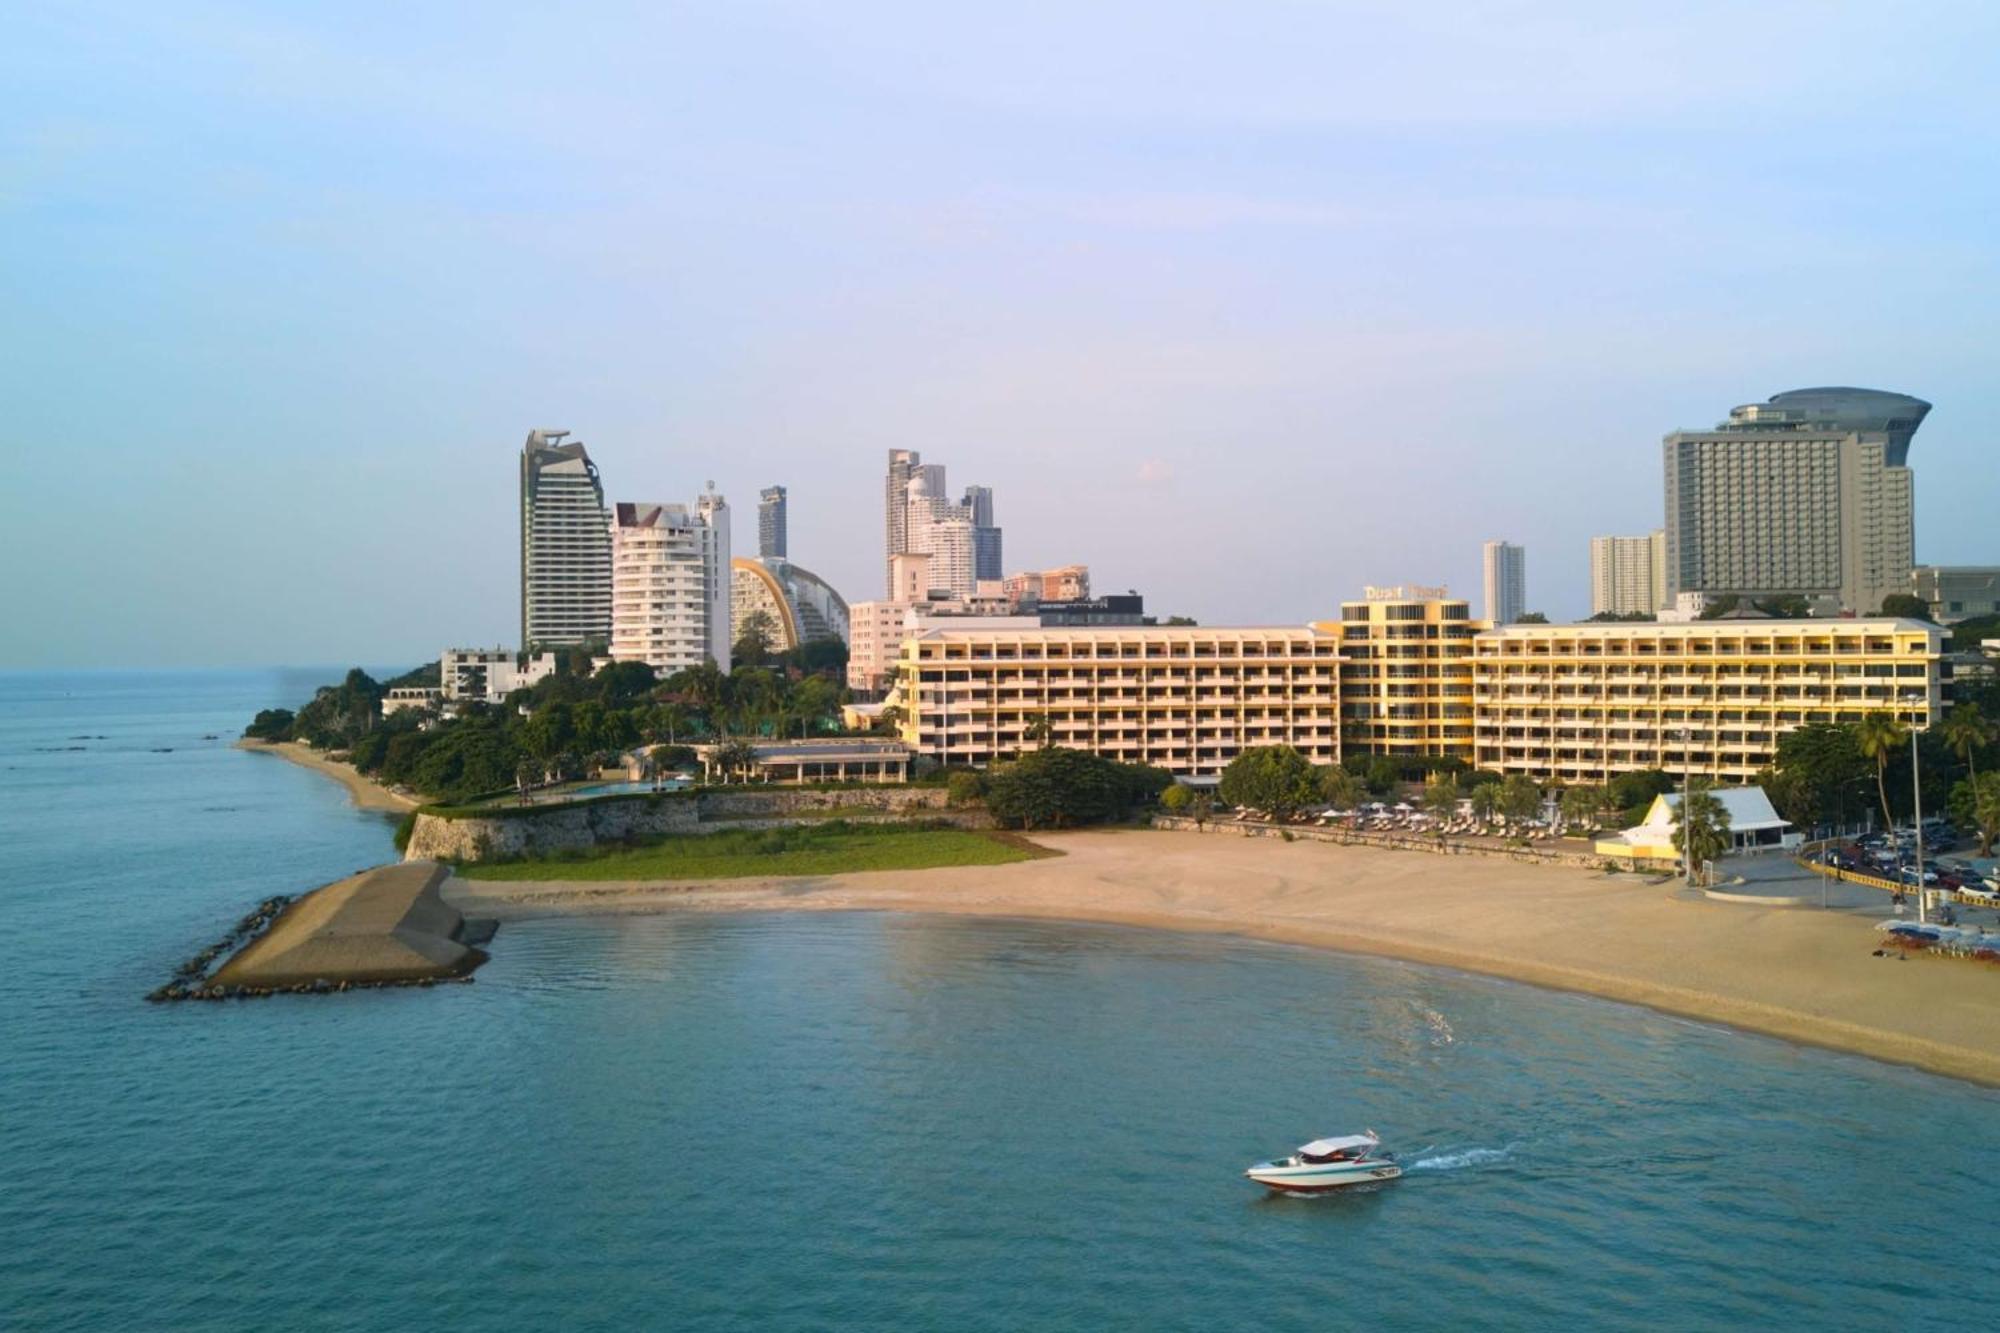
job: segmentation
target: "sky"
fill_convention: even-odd
[[[914,447],[963,485],[993,485],[1010,569],[1087,562],[1097,591],[1141,590],[1151,611],[1239,625],[1323,619],[1366,584],[1443,582],[1477,602],[1483,539],[1526,545],[1529,605],[1560,619],[1588,613],[1587,538],[1660,525],[1660,437],[1789,388],[1844,383],[1913,393],[1937,405],[1914,443],[1920,562],[2000,564],[2000,79],[2000,4],[1965,4],[1071,3],[207,3],[14,0],[0,18],[0,668],[428,661],[444,646],[512,643],[518,632],[517,452],[530,427],[568,428],[600,464],[610,500],[689,501],[711,478],[733,503],[737,552],[754,551],[756,490],[788,486],[792,556],[856,600],[881,595],[884,452]]]

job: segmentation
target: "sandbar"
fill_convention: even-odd
[[[1061,857],[997,866],[865,872],[830,877],[669,883],[446,881],[444,899],[469,915],[512,920],[606,912],[882,910],[1075,920],[1238,935],[1437,965],[1599,996],[2000,1087],[2000,968],[1963,959],[1875,956],[1881,938],[1867,913],[1716,903],[1667,885],[1586,869],[1363,847],[1147,830],[1100,830],[1034,835]]]
[[[361,774],[351,764],[331,758],[299,742],[266,742],[246,738],[236,742],[236,748],[255,753],[271,754],[334,779],[346,787],[354,804],[360,809],[403,813],[421,804],[417,798],[393,790]]]

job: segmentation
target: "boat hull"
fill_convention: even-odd
[[[1287,1193],[1306,1194],[1323,1193],[1354,1185],[1385,1182],[1399,1177],[1403,1170],[1393,1162],[1376,1160],[1312,1166],[1291,1166],[1271,1163],[1255,1165],[1244,1172],[1247,1178],[1270,1189]]]

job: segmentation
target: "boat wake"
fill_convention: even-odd
[[[1413,1002],[1413,1006],[1429,1032],[1428,1040],[1430,1045],[1438,1047],[1454,1044],[1455,1036],[1450,1024],[1440,1012]]]
[[[1482,1166],[1504,1161],[1511,1157],[1515,1145],[1511,1144],[1503,1148],[1473,1148],[1421,1158],[1409,1162],[1406,1168],[1407,1172],[1426,1171],[1450,1171]]]

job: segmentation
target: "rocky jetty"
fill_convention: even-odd
[[[281,993],[329,993],[365,986],[428,985],[466,979],[489,955],[465,941],[485,924],[468,925],[459,912],[444,902],[438,889],[450,871],[437,862],[419,861],[376,867],[289,901],[275,898],[259,905],[224,941],[185,963],[174,979],[147,998],[157,1000],[248,998]],[[206,970],[213,959],[247,936],[248,940],[212,975]]]

